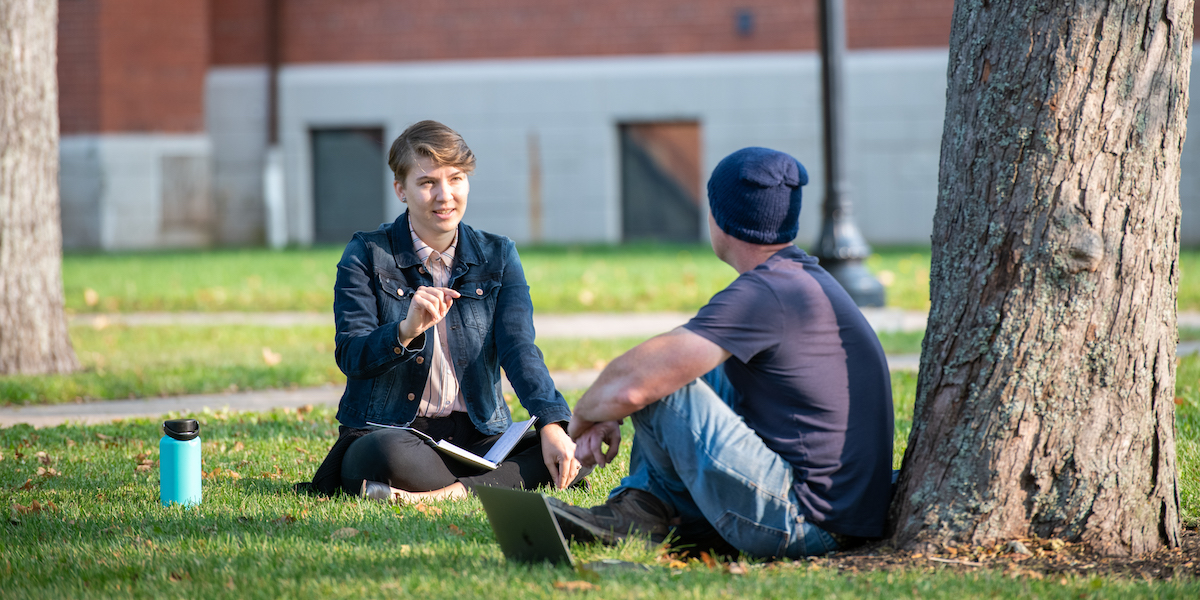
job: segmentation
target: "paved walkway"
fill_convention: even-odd
[[[557,314],[535,315],[535,328],[539,338],[604,338],[649,336],[669,330],[686,322],[692,314],[671,312],[623,314],[601,313]],[[148,313],[80,315],[71,318],[72,325],[91,325],[101,327],[109,325],[254,325],[272,327],[311,326],[333,326],[331,314],[299,312],[247,313],[203,313],[199,312],[161,313]],[[864,309],[864,313],[877,331],[912,331],[924,329],[926,321],[925,312],[885,308],[881,309]]]
[[[0,428],[26,422],[37,427],[52,426],[66,422],[100,423],[129,418],[156,418],[171,412],[190,412],[203,410],[262,411],[283,407],[294,408],[306,405],[336,405],[341,395],[341,387],[324,386],[289,390],[267,390],[159,398],[109,401],[10,408],[0,406]],[[686,322],[690,315],[676,313],[614,314],[589,313],[564,315],[540,315],[535,317],[535,325],[539,338],[587,338],[646,337],[670,330]],[[284,327],[302,325],[332,325],[329,315],[312,313],[137,313],[121,315],[88,315],[74,317],[72,323],[99,325],[117,324],[130,325],[255,325]],[[926,317],[924,312],[885,308],[863,310],[876,332],[915,331],[925,329]],[[586,389],[598,375],[597,370],[552,372],[556,385],[563,390]],[[916,370],[919,366],[919,355],[896,355],[888,357],[891,370]],[[1178,320],[1181,327],[1200,328],[1200,313],[1181,313]],[[1182,355],[1200,351],[1200,342],[1182,342],[1177,351]],[[506,391],[512,391],[504,381]]]

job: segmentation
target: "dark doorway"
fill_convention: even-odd
[[[384,173],[380,170],[385,163],[382,128],[331,128],[311,130],[313,170],[314,226],[314,243],[345,244],[357,230],[373,230],[387,220]]]
[[[701,206],[700,126],[694,121],[620,124],[622,196],[622,236],[624,241],[645,241],[695,242],[700,240]]]

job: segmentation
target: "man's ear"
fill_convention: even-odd
[[[399,181],[394,181],[393,184],[394,190],[399,200],[403,203],[407,202],[406,196],[403,187],[403,183]]]

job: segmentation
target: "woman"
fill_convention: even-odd
[[[550,483],[562,489],[580,477],[580,464],[574,457],[574,444],[564,430],[571,412],[555,386],[534,341],[531,300],[515,246],[508,238],[474,229],[463,223],[475,157],[458,133],[436,121],[415,123],[394,141],[388,156],[396,193],[408,209],[393,222],[370,232],[356,232],[339,262],[335,287],[336,361],[349,380],[338,408],[339,438],[315,476],[312,487],[327,494],[336,490],[396,501],[465,497],[473,484],[526,489]],[[500,366],[504,369],[522,405],[537,419],[537,437],[529,436],[496,470],[483,472],[463,465],[430,448],[411,432],[368,425],[405,425],[481,454],[513,423],[501,393]]]

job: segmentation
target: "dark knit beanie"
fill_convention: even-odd
[[[749,147],[737,151],[723,159],[714,170],[707,185],[711,215],[722,231],[738,239],[751,243],[765,245],[791,242],[796,237],[801,206],[801,187],[808,183],[808,176],[805,169],[796,159],[785,153],[761,147]]]

